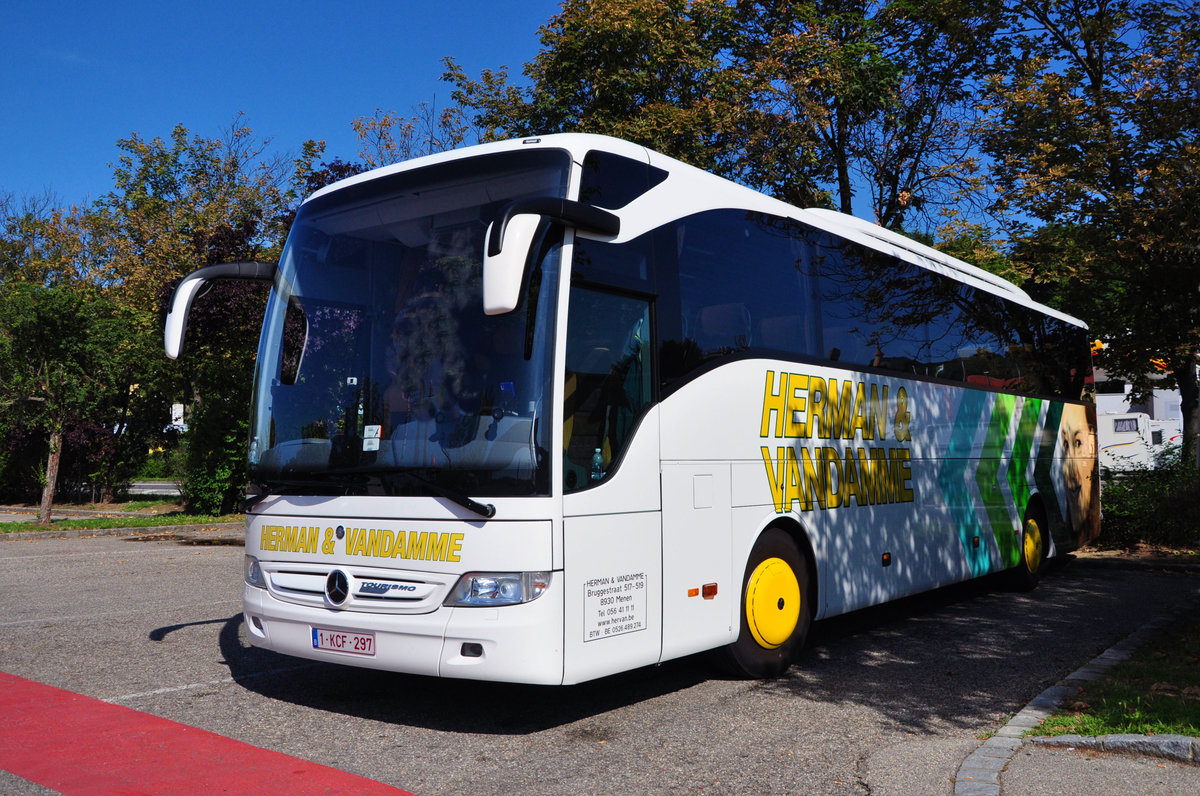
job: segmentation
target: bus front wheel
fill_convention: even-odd
[[[805,557],[790,535],[777,527],[764,532],[755,543],[746,566],[742,589],[740,631],[737,641],[725,648],[725,655],[735,673],[754,678],[771,678],[780,676],[785,672],[804,643],[813,616],[809,605],[809,577]]]

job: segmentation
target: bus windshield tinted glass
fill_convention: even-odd
[[[524,296],[514,313],[487,317],[482,311],[481,274],[486,227],[506,202],[525,197],[564,196],[570,162],[565,153],[553,149],[482,156],[380,178],[341,189],[304,204],[291,231],[266,314],[258,359],[251,433],[250,476],[258,482],[312,493],[437,494],[438,489],[481,495],[548,493],[549,427],[542,414],[549,405],[550,356],[560,245],[548,232],[536,245]]]

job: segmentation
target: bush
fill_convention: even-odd
[[[183,443],[180,458],[184,464],[184,473],[180,481],[188,513],[219,515],[232,512],[245,493],[248,422],[245,411],[245,401],[227,400],[213,400],[195,410]]]
[[[1158,456],[1153,466],[1120,473],[1105,470],[1102,477],[1102,502],[1103,514],[1102,533],[1096,544],[1102,547],[1131,549],[1141,542],[1153,546],[1194,548],[1200,546],[1200,525],[1195,518],[1200,517],[1200,473],[1192,463],[1183,460],[1179,448],[1170,448]]]
[[[151,451],[148,455],[137,475],[138,480],[156,480],[172,478],[174,474],[171,468],[171,462],[172,450],[162,448]]]

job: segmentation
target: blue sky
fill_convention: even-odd
[[[295,153],[306,138],[327,141],[326,158],[356,159],[358,146],[350,121],[381,108],[407,113],[421,101],[449,102],[450,87],[440,81],[443,56],[453,56],[470,75],[506,64],[515,78],[539,49],[538,29],[558,11],[559,0],[474,0],[317,3],[246,0],[74,2],[8,0],[0,27],[0,191],[18,198],[52,192],[60,207],[95,199],[112,189],[111,164],[119,155],[115,142],[136,132],[144,138],[166,137],[178,122],[199,136],[218,137],[240,111],[257,136],[271,139],[272,152]]]

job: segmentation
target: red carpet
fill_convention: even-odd
[[[0,672],[0,767],[20,777],[68,795],[91,794],[285,793],[290,794],[403,794],[408,793],[359,776],[261,748],[158,717]]]

